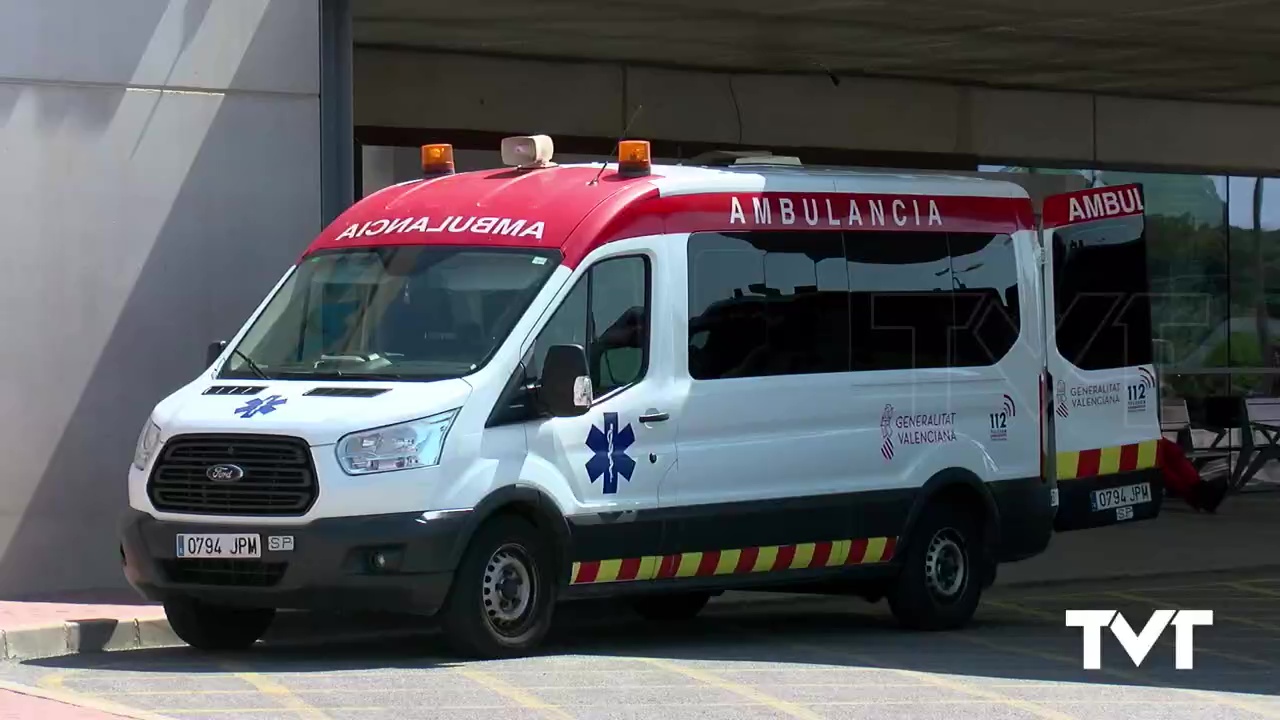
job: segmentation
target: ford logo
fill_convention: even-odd
[[[231,464],[220,464],[209,467],[206,471],[206,475],[211,481],[224,483],[240,481],[245,476],[245,472],[241,467]]]

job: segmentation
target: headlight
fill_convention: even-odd
[[[153,421],[148,420],[141,432],[136,445],[133,466],[140,470],[144,470],[159,445],[161,430]]]
[[[336,448],[339,464],[348,475],[360,475],[438,465],[446,436],[459,410],[455,409],[425,418],[380,428],[352,433],[339,440]]]

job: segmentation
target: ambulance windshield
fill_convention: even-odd
[[[560,261],[557,252],[525,249],[490,249],[402,246],[328,252],[308,257],[282,285],[224,364],[220,378],[290,378],[439,380],[469,375],[488,362]]]

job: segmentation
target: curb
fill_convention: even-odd
[[[162,647],[182,644],[164,618],[127,620],[99,619],[68,621],[55,625],[14,630],[0,630],[0,660],[27,660],[85,653]]]

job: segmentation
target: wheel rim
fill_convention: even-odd
[[[496,632],[505,636],[514,636],[521,633],[534,615],[538,577],[536,566],[525,549],[517,544],[505,544],[498,548],[489,559],[484,569],[481,598],[482,609],[489,625]]]
[[[930,541],[925,558],[925,577],[928,588],[933,595],[944,602],[954,601],[963,593],[968,581],[968,562],[961,537],[954,529],[946,528],[936,532]]]

